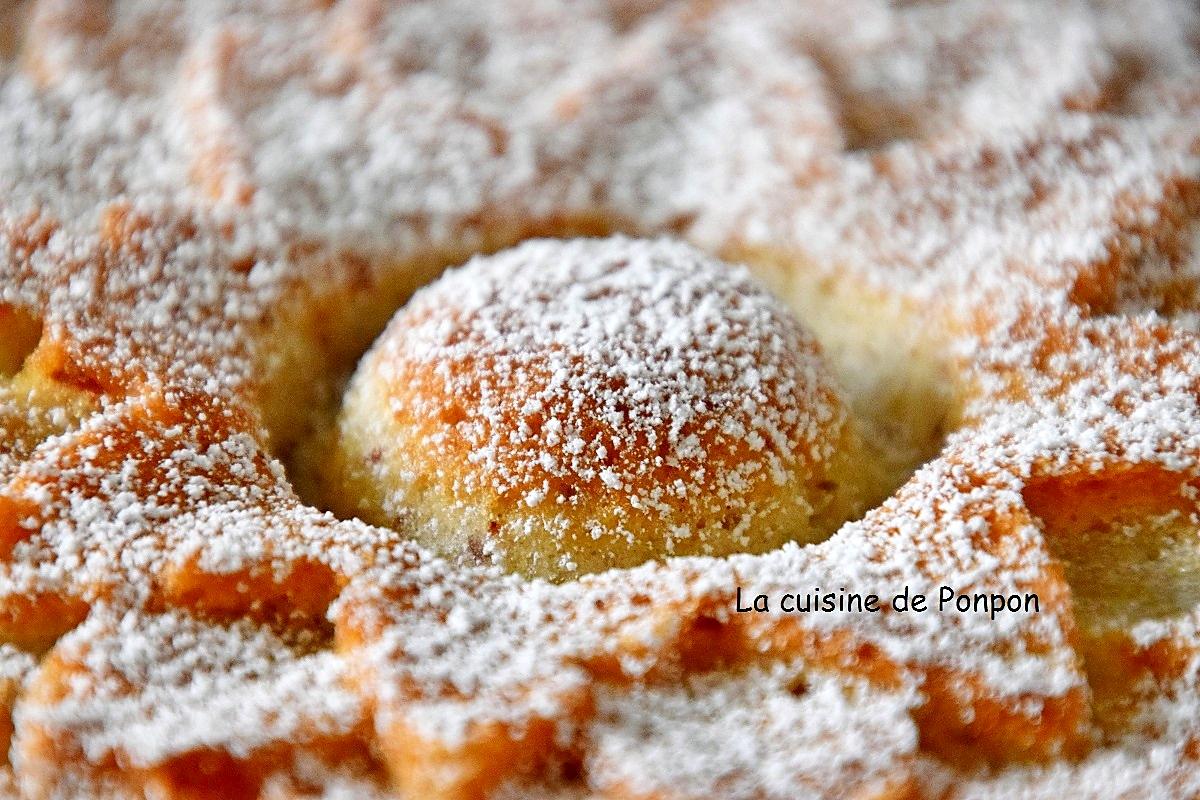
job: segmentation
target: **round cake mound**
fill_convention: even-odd
[[[859,442],[815,341],[778,301],[747,275],[678,241],[613,239],[530,242],[498,255],[474,260],[421,291],[396,317],[358,368],[338,425],[336,455],[329,491],[331,506],[374,522],[411,531],[418,541],[446,554],[486,559],[523,574],[557,578],[639,563],[659,555],[765,552],[789,540],[811,541],[826,535],[854,510],[862,491],[851,469]]]

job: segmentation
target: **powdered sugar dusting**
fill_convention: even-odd
[[[731,796],[793,797],[797,791],[811,791],[831,795],[850,785],[898,789],[907,784],[917,735],[906,712],[906,694],[901,692],[890,694],[828,680],[823,675],[777,669],[765,674],[753,673],[740,677],[708,676],[693,679],[680,688],[646,689],[600,699],[594,752],[587,765],[598,787],[648,797],[668,790],[680,797],[709,797],[715,787]],[[699,761],[690,756],[699,750],[711,756]],[[753,734],[729,737],[730,728]]]
[[[884,789],[944,797],[1194,794],[1197,682],[1194,612],[1114,632],[1153,672],[1123,686],[1128,721],[1105,720],[1078,610],[1025,494],[1039,482],[1115,481],[1152,472],[1188,488],[1198,472],[1200,352],[1196,337],[1200,21],[1191,2],[833,3],[513,2],[190,3],[166,13],[157,2],[41,0],[28,19],[0,1],[0,306],[36,317],[43,337],[14,375],[0,376],[0,641],[0,680],[25,684],[17,703],[15,779],[0,768],[0,792],[114,797],[157,779],[168,795],[202,755],[270,796],[432,795],[390,738],[406,732],[425,763],[496,777],[495,795],[674,792],[686,797],[829,796]],[[299,501],[274,453],[282,410],[334,392],[337,343],[367,308],[465,254],[577,230],[675,235],[712,254],[737,255],[810,307],[831,287],[898,300],[908,331],[929,336],[962,394],[963,420],[938,455],[887,501],[821,544],[722,558],[676,558],[554,585],[441,562],[405,539],[409,532],[338,520]],[[557,507],[564,486],[635,497],[649,509],[675,485],[639,484],[645,462],[569,427],[574,404],[595,400],[621,434],[661,439],[680,461],[712,454],[688,435],[701,403],[729,403],[733,424],[719,434],[752,446],[752,475],[774,474],[785,449],[825,458],[841,411],[809,347],[748,346],[745,336],[776,308],[683,243],[619,239],[525,246],[468,266],[442,284],[472,323],[458,342],[436,324],[436,289],[415,301],[430,322],[396,344],[435,369],[469,354],[516,370],[532,347],[578,347],[599,372],[553,355],[547,392],[512,413],[544,424],[507,427],[506,373],[463,408],[476,464],[529,509]],[[916,590],[1039,594],[1038,614],[740,614],[734,593]],[[701,479],[683,473],[679,497],[727,499],[748,476],[724,465]],[[787,403],[743,410],[732,401],[777,380]],[[663,383],[645,381],[646,359],[682,360]],[[652,348],[624,347],[627,332],[648,333]],[[711,354],[731,357],[714,391]],[[486,269],[508,274],[511,287],[482,280]]]
[[[793,528],[800,534],[831,500],[810,487],[824,479],[845,439],[846,414],[813,340],[744,270],[727,267],[678,242],[614,239],[564,242],[536,241],[466,265],[416,295],[366,357],[348,393],[342,433],[352,439],[349,470],[367,469],[386,510],[419,507],[430,484],[448,483],[447,505],[517,504],[542,520],[501,519],[487,545],[504,557],[504,537],[528,535],[521,526],[545,526],[560,554],[579,549],[565,538],[585,532],[600,550],[610,538],[642,537],[648,519],[671,539],[659,552],[703,552],[762,546],[755,537],[774,543],[778,494],[795,492]]]
[[[284,742],[295,743],[294,754],[319,755],[341,742],[343,758],[351,756],[363,718],[362,702],[339,685],[341,667],[329,652],[320,652],[320,634],[303,630],[279,633],[247,623],[211,625],[178,613],[158,615],[119,614],[101,609],[62,641],[36,681],[62,697],[53,706],[24,706],[18,724],[56,736],[68,735],[77,751],[61,755],[98,762],[117,756],[137,769],[166,763],[196,751],[216,750],[244,760]],[[27,786],[50,786],[53,778],[30,771]],[[264,755],[269,766],[287,771],[277,755]],[[365,747],[358,746],[361,758],[366,758]]]

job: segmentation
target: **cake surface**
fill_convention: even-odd
[[[330,506],[406,532],[448,558],[463,555],[528,576],[564,579],[668,556],[767,552],[789,541],[821,540],[862,507],[872,474],[857,433],[815,341],[780,303],[738,270],[677,242],[610,239],[535,241],[452,271],[413,297],[363,359],[345,396],[327,476]]]
[[[523,0],[516,2],[0,0],[0,798],[605,798],[628,799],[1200,797],[1200,10],[1189,0],[983,1]]]

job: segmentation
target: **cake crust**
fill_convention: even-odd
[[[147,0],[0,0],[0,792],[31,798],[624,798],[651,799],[1191,797],[1200,794],[1200,594],[1196,589],[1200,431],[1200,12],[1187,0],[888,3],[865,0],[784,4],[761,0],[198,2],[169,6]],[[356,480],[337,447],[376,362],[396,354],[387,393],[426,393],[453,424],[487,416],[486,440],[512,445],[521,433],[512,383],[495,382],[500,358],[545,359],[597,327],[644,336],[625,348],[586,337],[586,354],[659,375],[654,403],[621,394],[629,417],[603,430],[604,391],[578,391],[579,408],[551,408],[539,425],[595,422],[589,437],[652,431],[635,412],[736,394],[706,370],[723,346],[744,345],[726,365],[735,383],[759,369],[765,389],[745,420],[733,405],[699,464],[709,470],[667,517],[738,515],[755,481],[734,481],[763,430],[749,423],[775,411],[781,481],[762,484],[789,532],[713,549],[666,548],[662,520],[639,521],[627,559],[541,573],[544,563],[475,564],[440,556],[416,540],[414,496],[400,493],[378,517],[331,501],[329,489]],[[510,485],[478,470],[462,496],[425,498],[457,537],[511,490],[523,515],[563,489],[540,456],[561,456],[539,439],[491,455],[538,467]],[[422,439],[393,415],[396,430],[363,430],[359,459],[398,441],[420,478],[477,468],[486,441]],[[663,481],[634,446],[570,485],[588,503],[643,501]],[[880,596],[879,611],[784,612],[780,598],[830,592]],[[696,389],[654,349],[676,331],[700,337]],[[938,605],[950,596],[1038,598],[1013,612]],[[812,492],[833,481],[861,488],[843,507]],[[590,312],[561,342],[538,326]],[[621,273],[622,261],[661,256],[669,268]],[[755,312],[754,337],[716,328]],[[458,354],[420,342],[436,334],[469,343]],[[457,368],[478,370],[467,383],[433,381]],[[590,507],[603,539],[620,525]],[[454,328],[464,307],[480,323]]]

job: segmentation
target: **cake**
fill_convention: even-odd
[[[1200,797],[1200,10],[1187,0],[954,2],[703,0],[521,0],[514,2],[11,0],[0,2],[0,749],[0,795],[24,798],[233,798],[632,799]]]

